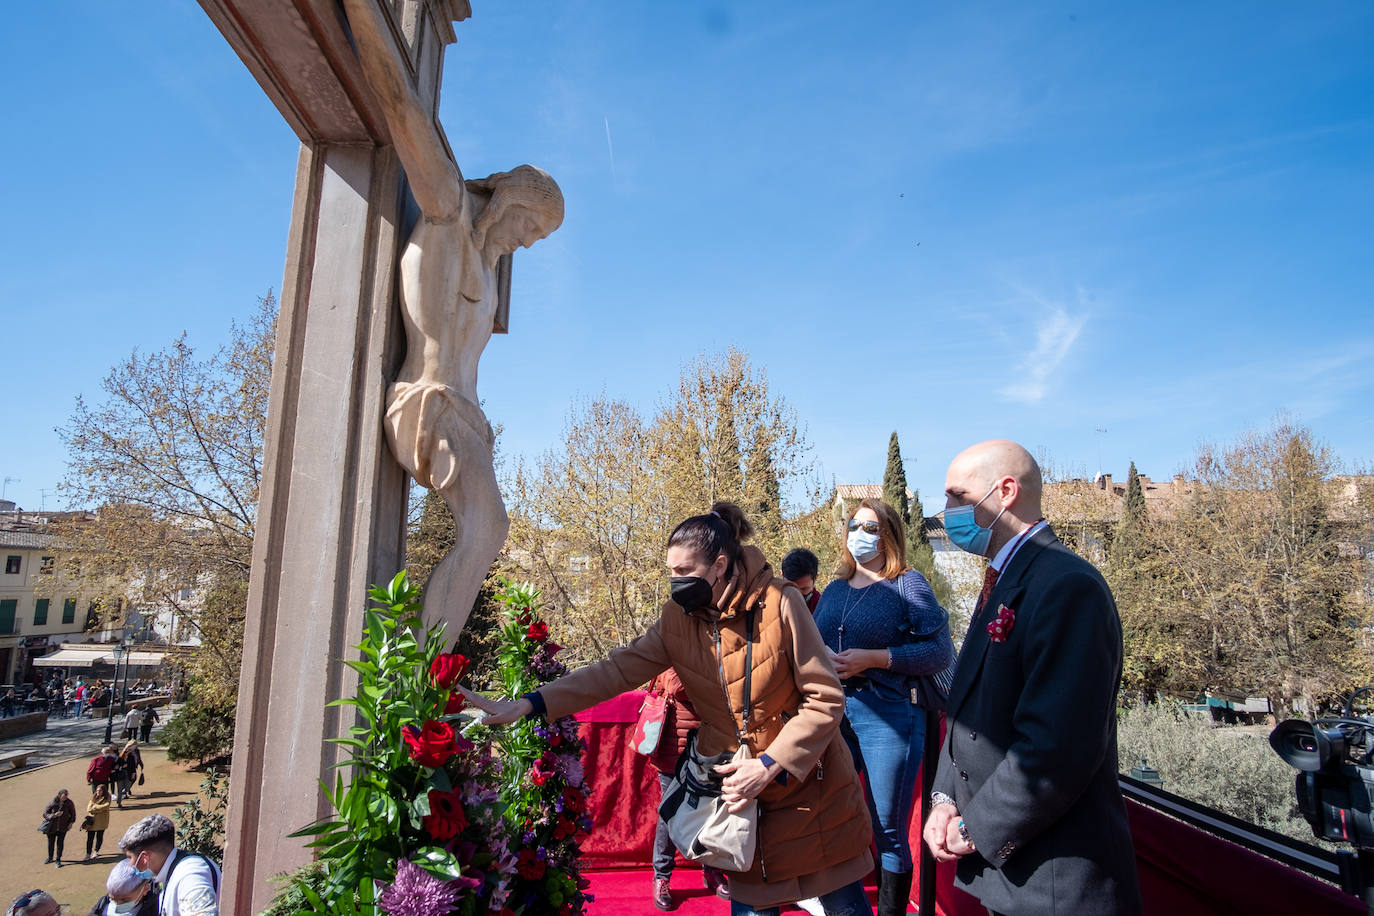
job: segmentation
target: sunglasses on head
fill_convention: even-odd
[[[874,520],[861,521],[851,519],[848,525],[848,530],[852,532],[861,529],[865,532],[871,534],[875,534],[879,533],[880,527],[878,521]]]

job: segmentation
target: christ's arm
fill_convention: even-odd
[[[379,99],[394,146],[424,217],[431,222],[449,222],[462,215],[463,181],[460,169],[449,156],[434,120],[427,112],[410,80],[403,50],[398,44],[389,22],[375,0],[342,0],[362,68],[370,86]]]

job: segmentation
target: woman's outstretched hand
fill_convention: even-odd
[[[469,705],[478,709],[485,713],[480,724],[487,725],[503,725],[517,721],[533,711],[533,707],[530,701],[524,698],[513,700],[493,700],[459,685],[457,689],[462,693]]]

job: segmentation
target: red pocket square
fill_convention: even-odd
[[[999,605],[998,613],[996,619],[989,623],[986,629],[990,639],[994,642],[1005,642],[1015,625],[1015,610],[1004,605]]]

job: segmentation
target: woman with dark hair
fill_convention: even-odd
[[[955,660],[947,617],[924,576],[906,566],[904,529],[896,512],[882,500],[863,499],[847,520],[847,534],[835,580],[824,592],[814,617],[844,687],[847,727],[843,731],[853,756],[866,775],[866,799],[875,828],[874,841],[880,855],[879,916],[907,913],[913,866],[908,830],[922,756],[925,727],[924,711],[916,702],[914,676],[941,672]]]
[[[43,817],[47,839],[48,856],[44,864],[54,863],[54,852],[57,867],[63,867],[62,857],[64,849],[66,833],[71,829],[76,820],[76,811],[67,789],[61,789],[44,810]]]
[[[716,502],[709,513],[688,518],[671,533],[666,552],[672,596],[645,634],[600,662],[575,671],[517,700],[491,701],[465,690],[469,702],[488,713],[483,722],[501,725],[532,714],[558,719],[643,684],[672,666],[701,721],[695,748],[704,757],[731,753],[746,743],[751,758],[716,767],[723,776],[722,799],[735,811],[758,799],[757,846],[748,870],[728,873],[732,916],[775,916],[782,904],[819,896],[830,916],[873,916],[861,883],[873,864],[869,849],[871,826],[850,754],[838,732],[844,697],[822,640],[797,588],[774,576],[761,551],[741,543],[753,530],[738,506]]]

